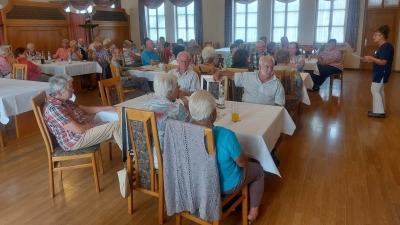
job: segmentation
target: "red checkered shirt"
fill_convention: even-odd
[[[77,104],[69,100],[64,102],[57,99],[51,96],[48,96],[48,101],[44,108],[44,120],[51,133],[56,137],[57,141],[61,147],[65,150],[69,151],[78,141],[82,135],[73,132],[65,129],[62,127],[72,121],[78,122],[77,123],[82,125],[91,124],[91,121],[84,115],[83,111],[79,108]]]

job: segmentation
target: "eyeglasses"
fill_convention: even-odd
[[[374,33],[373,37],[374,35],[374,37],[378,35],[383,35],[380,33]]]

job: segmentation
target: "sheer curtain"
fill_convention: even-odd
[[[194,0],[194,9],[195,9],[194,13],[194,17],[195,21],[194,20],[195,35],[195,39],[201,46],[203,42],[203,28],[202,9],[202,0]]]
[[[232,43],[232,30],[233,25],[232,20],[233,20],[232,15],[233,5],[233,1],[231,0],[225,0],[225,16],[224,21],[225,25],[224,34],[224,41],[225,47],[229,47],[230,43]]]
[[[350,45],[354,52],[355,51],[356,51],[357,44],[358,28],[358,23],[360,12],[360,0],[353,0],[349,1],[348,9],[348,13],[346,25],[345,42],[346,42]]]

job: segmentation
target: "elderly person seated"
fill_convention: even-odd
[[[223,61],[223,65],[229,68],[232,66],[232,58],[236,51],[237,49],[238,51],[238,46],[234,44],[231,44],[230,48],[230,52],[232,52],[226,56]]]
[[[111,39],[109,38],[107,38],[103,40],[103,47],[107,52],[110,57],[112,54],[112,50],[116,48],[116,46],[115,45],[111,43]]]
[[[164,48],[165,54],[168,59],[172,59],[170,58],[174,55],[171,53],[171,44],[169,42],[165,42],[164,44]]]
[[[165,38],[166,37],[161,36],[161,38],[160,36],[156,46],[157,50],[164,50]]]
[[[305,60],[299,48],[299,46],[297,42],[290,42],[289,45],[290,59],[290,63],[286,65],[295,68],[300,72],[303,71],[304,66],[305,64]]]
[[[65,75],[56,75],[49,80],[50,93],[47,99],[47,102],[43,109],[43,114],[44,120],[51,133],[55,136],[59,145],[66,151],[72,151],[98,144],[105,141],[108,141],[113,138],[117,143],[122,150],[122,143],[120,123],[118,122],[93,124],[85,115],[92,114],[102,111],[116,111],[115,107],[111,106],[107,106],[89,107],[77,104],[69,100],[72,96],[74,91],[72,83],[72,77]]]
[[[233,56],[233,59],[232,63],[231,68],[241,68],[248,69],[251,71],[253,70],[252,66],[251,68],[248,61],[248,53],[246,50],[242,49],[238,49]],[[257,63],[258,65],[258,62]]]
[[[92,40],[94,41],[89,45],[89,49],[93,51],[95,50],[95,44],[96,42],[100,42],[100,38],[96,37]]]
[[[28,43],[27,46],[27,53],[29,58],[33,60],[40,60],[41,58],[41,53],[40,53],[36,51],[35,50],[35,45],[32,43]]]
[[[214,48],[210,47],[205,47],[202,51],[202,55],[203,63],[201,64],[199,64],[200,72],[201,70],[201,66],[205,66],[214,67],[214,73],[218,70],[214,61],[214,58],[216,54]],[[210,71],[208,74],[211,75],[212,75]]]
[[[186,96],[190,96],[193,92],[200,89],[200,83],[199,78],[197,73],[188,67],[191,65],[191,58],[188,52],[180,52],[178,55],[177,60],[179,67],[175,69],[169,71],[168,73],[175,75],[177,77],[181,92]]]
[[[123,55],[125,62],[125,66],[130,67],[137,67],[142,65],[140,53],[134,52],[132,49],[133,44],[131,41],[127,40],[126,39],[123,43]]]
[[[191,39],[189,43],[189,46],[186,51],[189,53],[197,55],[200,54],[200,48],[196,41],[197,40]]]
[[[69,40],[67,39],[63,39],[62,42],[62,48],[59,48],[56,53],[56,54],[53,55],[53,58],[56,59],[66,60],[68,59],[70,50],[71,50],[69,46]]]
[[[122,58],[122,54],[120,49],[117,48],[113,49],[112,54],[111,64],[117,67],[119,71],[121,83],[123,88],[138,88],[144,92],[146,93],[151,92],[148,82],[148,79],[144,77],[136,77],[130,74],[129,71],[124,71],[119,62]]]
[[[71,48],[71,57],[72,61],[74,61],[87,60],[87,56],[85,52],[82,48],[79,47],[78,43],[74,40],[72,40],[69,44]]]
[[[213,48],[213,43],[211,42],[206,42],[205,47],[210,47],[214,49],[214,52],[213,61],[216,66],[219,66],[219,56],[215,51],[214,46]],[[204,62],[204,59],[203,60]]]
[[[255,72],[233,73],[225,71],[219,71],[214,74],[214,79],[219,80],[221,75],[224,76],[228,76],[229,79],[234,80],[236,87],[244,87],[244,92],[242,100],[244,102],[259,104],[285,106],[285,94],[284,89],[280,81],[278,80],[273,72],[274,63],[274,59],[268,56],[264,56],[260,58],[259,65],[259,70]]]
[[[344,68],[343,58],[342,54],[340,50],[336,48],[336,39],[330,39],[328,42],[328,47],[318,55],[317,60],[318,58],[318,64],[317,64],[320,75],[319,76],[313,75],[312,76],[313,81],[315,86],[311,89],[314,91],[319,91],[320,87],[324,82],[330,75],[342,72]]]
[[[142,53],[142,63],[145,67],[145,65],[150,65],[150,61],[152,60],[155,61],[157,60],[161,62],[161,58],[160,57],[156,51],[154,51],[154,42],[150,39],[145,42],[146,44],[146,48]]]
[[[179,53],[185,51],[186,47],[184,46],[183,39],[178,39],[177,42],[177,44],[173,47],[172,52],[175,57],[177,57]]]
[[[81,38],[79,38],[78,41],[78,47],[84,50],[88,49],[88,47],[86,45],[85,39]]]
[[[263,195],[264,187],[264,171],[260,164],[255,162],[249,162],[247,156],[242,150],[237,138],[234,132],[226,128],[213,125],[217,116],[216,106],[214,97],[207,91],[201,90],[196,92],[190,97],[189,104],[189,108],[193,123],[199,125],[211,128],[213,131],[216,150],[217,164],[219,172],[220,185],[222,194],[229,195],[237,192],[247,185],[249,185],[249,189],[250,209],[248,215],[248,220],[253,221],[257,219],[259,206]]]
[[[276,53],[276,57],[277,65],[272,69],[276,70],[280,70],[295,71],[294,89],[295,99],[296,97],[295,102],[296,104],[300,102],[301,98],[303,81],[298,70],[295,68],[291,67],[288,65],[290,61],[290,55],[289,50],[285,49],[281,49]]]
[[[251,65],[252,63],[253,70],[257,70],[258,68],[258,64],[259,60],[261,57],[266,55],[264,51],[265,50],[264,48],[265,44],[264,41],[260,40],[256,42],[256,44],[255,48],[256,52],[252,54],[251,53],[250,60]]]
[[[102,68],[102,77],[103,79],[107,79],[112,77],[111,71],[108,62],[108,55],[107,51],[103,48],[101,43],[99,42],[95,42],[94,44],[95,50],[92,55],[93,61],[96,61]]]
[[[8,58],[11,57],[10,51],[10,47],[8,46],[0,46],[0,78],[11,78],[12,73],[12,69],[9,62],[8,63]]]
[[[17,59],[20,64],[26,64],[27,66],[27,80],[44,82],[48,82],[49,81],[49,77],[46,75],[40,73],[41,69],[41,68],[30,61],[26,59],[27,55],[27,53],[26,49],[22,47],[19,47],[14,51],[16,57],[17,55]]]
[[[154,111],[156,116],[158,133],[161,151],[163,151],[164,137],[166,127],[167,119],[172,119],[189,122],[190,120],[190,116],[188,110],[188,101],[182,91],[180,91],[177,77],[171,74],[157,74],[154,79],[154,89],[155,93],[153,97],[144,103],[143,109],[147,110]],[[153,153],[155,165],[158,165],[157,158],[155,153],[155,149],[153,148],[154,153]],[[175,101],[177,98],[181,99],[184,105],[181,104]]]

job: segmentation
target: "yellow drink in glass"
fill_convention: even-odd
[[[237,113],[232,113],[232,118],[231,118],[233,122],[235,122],[239,121],[239,114]]]

